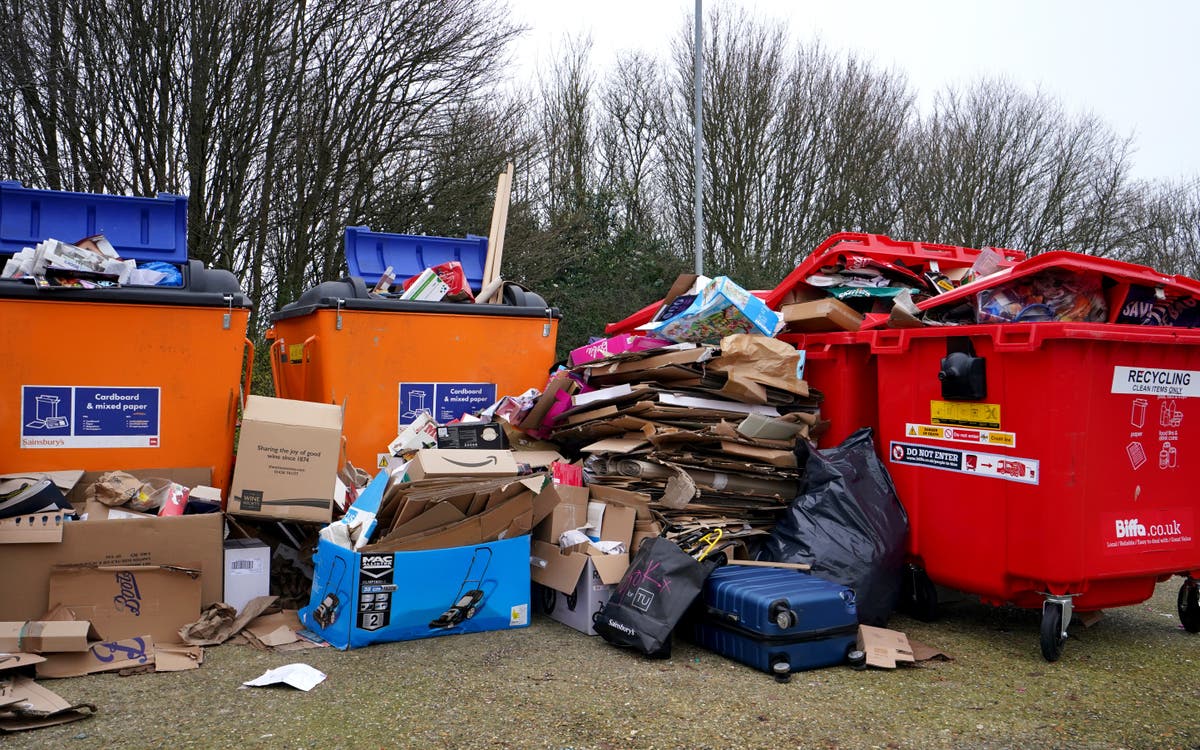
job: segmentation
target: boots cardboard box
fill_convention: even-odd
[[[341,447],[342,409],[334,405],[250,395],[245,408],[238,443],[236,462],[227,510],[232,514],[286,520],[328,523],[339,496],[340,481],[337,476]]]
[[[200,570],[201,607],[222,601],[222,547],[223,519],[220,513],[142,519],[92,520],[64,522],[61,542],[36,544],[0,544],[0,570],[20,571],[20,575],[0,576],[0,621],[37,620],[47,611],[51,573],[55,565],[170,565]],[[140,478],[164,477],[189,486],[211,483],[211,469],[186,468],[160,469],[122,469]],[[84,489],[97,480],[104,471],[77,472],[66,485],[68,499],[82,510]],[[55,482],[65,472],[54,472]]]

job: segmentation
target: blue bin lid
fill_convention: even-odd
[[[346,259],[351,275],[361,277],[368,286],[374,286],[388,266],[392,267],[398,284],[430,267],[449,261],[458,261],[462,266],[470,287],[477,292],[481,289],[487,250],[487,238],[473,235],[462,238],[451,238],[421,235],[410,235],[375,232],[364,226],[352,226],[345,229],[344,238]]]
[[[17,181],[0,181],[0,254],[12,254],[50,238],[70,243],[97,234],[103,234],[122,258],[143,261],[162,261],[181,264],[187,262],[187,197],[161,193],[154,198],[48,190],[25,188]]]

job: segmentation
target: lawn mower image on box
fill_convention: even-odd
[[[346,561],[338,556],[330,567],[330,573],[326,580],[325,591],[327,592],[321,602],[313,612],[313,617],[322,628],[329,628],[335,622],[340,602],[336,592],[340,586],[347,569]],[[336,581],[330,586],[336,574]]]
[[[429,624],[429,629],[450,629],[474,617],[482,606],[484,597],[483,582],[492,557],[492,550],[487,547],[478,547],[474,552],[472,559],[453,605]],[[472,573],[479,563],[481,568],[477,576],[472,577]]]

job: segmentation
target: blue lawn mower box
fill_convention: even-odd
[[[530,576],[530,537],[526,535],[504,540],[467,546],[433,550],[359,554],[322,539],[315,556],[314,585],[309,605],[299,612],[304,625],[338,649],[350,649],[375,643],[410,640],[446,635],[526,627],[529,623]]]

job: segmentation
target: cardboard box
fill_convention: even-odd
[[[417,451],[406,469],[406,474],[409,481],[441,477],[492,477],[517,476],[518,468],[510,450],[472,450],[422,449]]]
[[[844,303],[831,297],[812,301],[786,305],[780,310],[786,327],[789,331],[809,332],[858,331],[864,319],[862,315]]]
[[[588,635],[597,635],[591,616],[610,600],[627,568],[630,560],[629,555],[592,555],[576,552],[563,555],[557,545],[533,541],[532,555],[535,560],[547,562],[545,567],[536,564],[531,567],[531,577],[542,590],[539,594],[545,613],[553,619]]]
[[[168,566],[68,566],[56,568],[50,574],[48,608],[61,606],[70,610],[77,619],[89,621],[103,640],[114,641],[148,635],[160,642],[179,642],[178,629],[199,619],[201,595],[200,574],[198,570]]]
[[[533,530],[533,539],[557,545],[562,533],[568,530],[584,527],[587,523],[587,518],[589,491],[586,487],[560,486],[553,488],[559,499],[550,512]]]
[[[95,640],[100,637],[86,620],[77,621],[46,621],[0,622],[0,652],[10,653],[19,652],[35,653],[56,652],[82,652],[88,649],[89,640]]]
[[[628,567],[630,560],[630,553],[606,555],[591,544],[585,544],[565,549],[556,544],[534,539],[532,543],[531,558],[531,579],[557,594],[553,597],[544,592],[542,600],[550,617],[591,636],[596,634],[592,624],[592,615],[609,599]],[[628,551],[633,536],[636,514],[635,508],[614,503],[604,503],[603,522],[599,536],[601,541],[621,542]]]
[[[0,620],[35,620],[47,610],[51,569],[56,565],[111,565],[132,564],[173,565],[201,570],[201,606],[222,601],[222,544],[223,520],[220,513],[136,520],[103,520],[64,523],[62,542],[52,544],[0,545],[0,571],[20,571],[19,575],[8,574],[0,577]]]
[[[0,519],[0,544],[61,543],[65,519],[65,511],[56,511],[17,516]]]
[[[664,339],[636,334],[623,334],[616,336],[592,342],[571,351],[568,358],[569,366],[573,367],[624,353],[633,353],[671,345],[671,341]]]
[[[339,500],[337,475],[341,445],[342,412],[339,406],[293,400],[250,396],[247,402],[240,431],[236,464],[229,496],[228,511],[236,515],[326,523],[330,522],[335,503]]]
[[[526,627],[529,623],[529,536],[525,535],[479,545],[417,551],[382,553],[357,553],[321,539],[314,560],[316,570],[310,604],[299,612],[303,624],[339,650],[385,642],[411,640],[446,635]]]
[[[456,423],[436,427],[437,449],[499,450],[503,450],[509,447],[508,439],[500,425],[494,422],[478,422],[474,423]]]
[[[884,668],[895,669],[899,663],[915,663],[913,651],[905,634],[898,631],[863,625],[859,625],[857,641],[857,648],[865,653],[866,665]]]
[[[271,550],[269,545],[257,539],[229,539],[224,542],[224,574],[223,578],[224,602],[240,612],[248,601],[257,597],[269,595]]]
[[[481,513],[442,526],[389,541],[385,551],[378,542],[359,553],[335,543],[322,534],[314,560],[315,574],[309,605],[300,612],[301,623],[337,648],[346,649],[376,643],[527,626],[529,621],[529,538],[535,493],[517,479],[494,497],[495,504]],[[393,485],[386,474],[380,473],[363,490],[347,515],[371,515],[382,505],[386,491]]]
[[[680,342],[717,343],[726,336],[737,333],[757,333],[767,336],[774,336],[782,326],[778,313],[770,309],[761,300],[726,277],[720,276],[711,280],[687,308],[665,319],[647,326],[649,332],[656,336]]]

